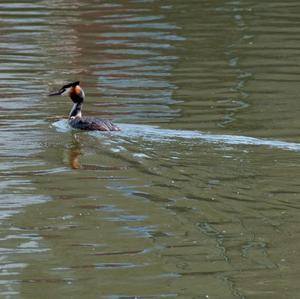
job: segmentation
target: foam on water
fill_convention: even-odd
[[[213,134],[190,130],[163,129],[158,126],[148,125],[126,124],[116,124],[121,128],[121,132],[113,132],[113,134],[121,137],[132,138],[142,138],[146,140],[165,142],[170,142],[175,141],[179,138],[184,139],[202,140],[211,143],[220,143],[234,145],[248,145],[265,146],[294,151],[300,151],[300,143],[288,142],[276,140],[257,138],[239,135]],[[52,124],[58,132],[67,132],[72,130],[67,121],[63,119]],[[107,133],[94,131],[89,133],[95,136],[107,136]]]

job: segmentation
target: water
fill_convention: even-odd
[[[122,143],[124,138],[130,138],[132,141],[136,138],[140,138],[147,140],[161,142],[170,142],[174,141],[178,142],[178,139],[182,139],[180,141],[192,139],[193,140],[206,141],[206,142],[237,145],[247,145],[266,146],[294,151],[300,151],[300,143],[286,142],[278,140],[269,140],[244,136],[219,134],[210,134],[197,131],[185,130],[163,129],[157,126],[132,124],[116,124],[122,130],[119,132],[88,132],[94,136],[100,138],[108,137],[109,141],[115,137],[120,137],[118,140],[118,144]],[[68,123],[68,119],[63,119],[52,124],[60,132],[70,132],[73,130]],[[128,143],[126,139],[124,143]]]
[[[255,0],[237,1],[72,1],[5,1],[0,4],[1,35],[0,46],[0,177],[0,221],[1,227],[0,298],[298,298],[299,254],[299,159],[300,155],[299,118],[299,52],[298,5],[294,1],[263,3]],[[76,131],[69,128],[65,119],[71,107],[70,101],[62,97],[47,97],[48,93],[64,84],[79,79],[87,95],[84,114],[114,119],[121,127],[123,132],[105,133]]]

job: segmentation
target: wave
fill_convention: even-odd
[[[98,132],[94,131],[89,133],[95,136],[101,137],[113,134],[115,136],[130,138],[141,138],[152,141],[171,142],[180,139],[201,140],[210,143],[219,143],[233,145],[243,145],[266,146],[281,149],[295,151],[300,151],[300,143],[282,141],[278,140],[251,137],[239,135],[215,134],[192,130],[166,129],[160,128],[159,126],[149,125],[127,124],[116,124],[121,128],[121,132]],[[52,125],[60,132],[67,132],[72,130],[67,121],[63,119],[53,123]]]

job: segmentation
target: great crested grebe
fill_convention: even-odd
[[[100,119],[92,117],[83,117],[81,111],[85,95],[83,90],[80,86],[80,80],[75,82],[71,83],[62,86],[60,90],[54,93],[49,94],[49,96],[64,95],[69,95],[74,104],[70,112],[68,121],[70,126],[77,129],[86,130],[110,131],[120,131],[120,129],[110,121],[105,119]]]

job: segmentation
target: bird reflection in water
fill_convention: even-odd
[[[80,156],[82,155],[81,150],[81,144],[79,140],[79,136],[77,134],[73,134],[72,138],[72,142],[70,147],[69,150],[69,164],[72,169],[78,169],[82,168],[79,159],[80,161]]]
[[[91,170],[100,170],[104,171],[115,170],[123,170],[129,168],[126,166],[116,166],[106,165],[86,164],[82,164],[80,161],[81,156],[83,156],[82,143],[80,139],[80,134],[74,133],[76,134],[72,134],[72,140],[70,145],[68,149],[68,156],[69,164],[72,169]]]

